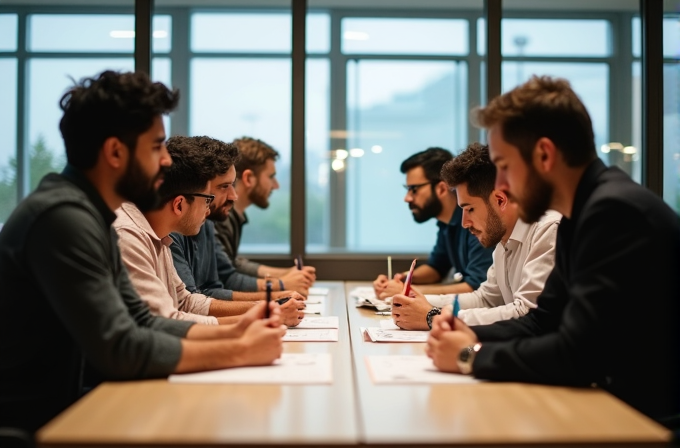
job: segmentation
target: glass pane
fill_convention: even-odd
[[[126,71],[131,71],[134,67],[134,62],[132,58],[118,58],[116,59],[30,59],[28,63],[27,88],[28,139],[26,143],[26,149],[30,155],[30,191],[34,189],[44,174],[53,171],[60,171],[65,163],[65,151],[59,128],[59,121],[63,115],[58,103],[65,91],[73,85],[73,80],[78,80],[84,77],[91,77],[106,69]]]
[[[663,56],[667,58],[680,58],[680,17],[676,16],[671,16],[663,18]],[[641,56],[641,21],[639,17],[634,17],[632,20],[632,36],[633,54],[636,58]]]
[[[567,79],[586,107],[593,123],[596,147],[600,148],[604,144],[610,142],[609,135],[609,113],[608,78],[609,68],[607,64],[601,63],[548,63],[526,62],[502,62],[502,90],[505,92],[526,81],[533,75],[546,75],[559,77]],[[608,164],[619,164],[615,154],[609,154],[598,152],[599,156]],[[632,176],[632,161],[622,167]],[[624,141],[622,147],[630,145],[630,141]]]
[[[502,19],[501,46],[503,56],[569,56],[602,57],[611,55],[611,31],[610,22],[602,20],[546,19]]]
[[[680,65],[676,64],[664,64],[664,124],[663,183],[663,198],[676,212],[680,214]]]
[[[292,30],[291,15],[287,13],[194,13],[191,17],[191,51],[204,52],[274,53],[291,53]]]
[[[330,50],[330,18],[329,14],[321,13],[311,13],[307,15],[306,26],[307,37],[306,38],[306,51],[309,53],[328,53]]]
[[[132,53],[134,49],[134,15],[68,14],[33,14],[28,17],[28,50],[36,52],[86,52],[109,53],[115,52]],[[171,16],[154,16],[153,21],[153,50],[157,52],[166,52],[170,50],[171,34]]]
[[[152,58],[151,76],[153,81],[161,82],[170,88],[172,86],[171,77],[171,62],[170,58],[160,57]],[[171,121],[169,115],[163,115],[163,119],[166,135],[168,136],[172,135],[170,125]],[[180,101],[186,101],[182,97]]]
[[[329,155],[330,149],[330,64],[328,59],[308,59],[306,65],[306,91],[305,102],[306,112],[305,116],[306,122],[306,206],[307,252],[321,252],[326,250],[330,244],[330,210],[331,202],[329,185],[331,168]]]
[[[262,210],[252,207],[248,208],[249,223],[244,228],[240,252],[288,253],[290,249],[290,218],[291,66],[290,59],[241,59],[193,58],[190,67],[190,94],[186,96],[190,103],[190,135],[207,135],[227,142],[245,136],[261,139],[276,149],[281,156],[277,163],[277,177],[281,188],[273,193],[268,210]]]
[[[403,201],[404,176],[400,171],[401,162],[414,153],[432,146],[444,147],[455,153],[464,148],[467,143],[467,67],[465,63],[452,61],[431,62],[425,61],[389,61],[353,60],[347,64],[347,147],[334,149],[348,149],[350,156],[340,162],[333,161],[335,169],[345,169],[347,206],[346,217],[347,250],[368,252],[379,251],[426,252],[432,247],[436,232],[434,224],[420,225],[415,223],[408,207]],[[335,151],[336,159],[343,153]]]
[[[347,18],[342,20],[342,53],[375,54],[415,54],[438,55],[463,55],[469,53],[468,21],[460,19],[392,18]]]
[[[17,15],[15,14],[0,14],[0,51],[16,51],[17,49],[18,28]]]
[[[16,205],[17,191],[16,165],[17,91],[17,59],[0,59],[0,229]]]

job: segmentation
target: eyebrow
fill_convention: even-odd
[[[156,143],[161,143],[165,141],[166,140],[166,136],[164,135],[159,137],[158,137],[153,141]]]
[[[458,205],[462,208],[472,205],[469,203],[461,203]]]

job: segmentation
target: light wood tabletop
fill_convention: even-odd
[[[583,389],[514,383],[485,382],[473,384],[395,385],[373,384],[365,360],[365,356],[388,355],[424,355],[425,343],[377,343],[364,341],[360,327],[379,326],[380,319],[392,319],[387,316],[377,316],[374,310],[355,307],[349,293],[355,287],[369,285],[365,283],[346,282],[349,322],[359,406],[361,442],[370,445],[509,445],[536,445],[605,444],[618,445],[622,444],[661,445],[667,444],[670,437],[669,431],[604,391],[597,389]]]
[[[324,305],[324,315],[339,316],[340,326],[338,342],[284,342],[284,353],[330,353],[332,357],[333,385],[288,385],[172,384],[165,380],[139,381],[102,384],[43,428],[37,435],[39,445],[44,447],[61,446],[202,446],[313,445],[356,445],[358,441],[356,407],[353,383],[353,374],[343,282],[317,282],[316,286],[330,288],[330,294]]]

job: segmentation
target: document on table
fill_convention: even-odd
[[[350,297],[354,298],[356,307],[362,307],[362,306],[374,308],[380,311],[391,310],[391,305],[382,300],[378,299],[375,295],[374,291],[372,287],[358,287],[350,291]]]
[[[402,330],[394,323],[393,319],[383,319],[379,321],[380,323],[380,327],[385,330]]]
[[[368,327],[366,328],[362,328],[362,334],[365,332],[372,342],[427,342],[429,335],[429,331],[408,331],[399,329],[395,330],[386,329],[378,327]]]
[[[319,304],[323,302],[324,301],[326,296],[322,295],[315,295],[309,294],[311,295],[308,295],[305,301],[305,303],[310,304]]]
[[[323,304],[306,304],[306,306],[304,310],[303,309],[303,313],[308,314],[318,314],[318,315],[322,314],[323,310]]]
[[[315,329],[319,328],[332,329],[339,329],[339,318],[336,316],[329,316],[321,317],[313,316],[309,315],[302,319],[298,325],[291,328],[300,329]]]
[[[319,328],[305,329],[289,328],[286,332],[282,339],[285,342],[338,342],[338,329]]]
[[[245,367],[227,369],[195,373],[170,375],[169,381],[173,383],[217,383],[250,384],[332,384],[331,354],[303,353],[283,353],[281,357],[269,366]]]
[[[387,355],[385,356],[366,356],[365,358],[369,372],[374,383],[379,384],[470,384],[479,382],[480,381],[471,376],[438,371],[429,358],[423,355]]]
[[[308,290],[310,295],[320,295],[327,296],[329,293],[329,288],[316,287],[312,287]]]

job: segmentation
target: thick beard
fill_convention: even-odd
[[[134,156],[132,156],[123,177],[115,184],[115,190],[120,196],[136,205],[142,213],[157,209],[160,205],[161,199],[154,185],[156,181],[162,178],[166,169],[162,165],[157,175],[150,179],[146,175]]]
[[[487,248],[495,246],[501,241],[507,230],[499,216],[489,203],[487,206],[487,212],[486,229],[485,236],[480,241],[483,247]]]
[[[227,218],[229,213],[233,208],[234,200],[226,200],[221,206],[214,209],[211,208],[210,214],[208,215],[207,219],[214,221],[219,222],[225,221]],[[223,207],[226,205],[228,205],[226,212]]]
[[[269,204],[269,199],[268,201],[269,194],[261,189],[259,182],[249,194],[248,197],[251,203],[255,205],[259,208],[264,209],[268,208]]]
[[[441,202],[438,197],[434,194],[432,194],[431,198],[427,201],[423,207],[419,207],[412,204],[410,206],[411,211],[413,215],[414,220],[418,223],[423,223],[434,217],[438,216],[441,213],[443,206]]]
[[[530,167],[529,173],[525,187],[525,195],[521,198],[516,198],[518,205],[519,216],[525,222],[529,224],[537,222],[544,214],[548,210],[554,191],[554,187],[542,179],[540,177],[534,168]]]

